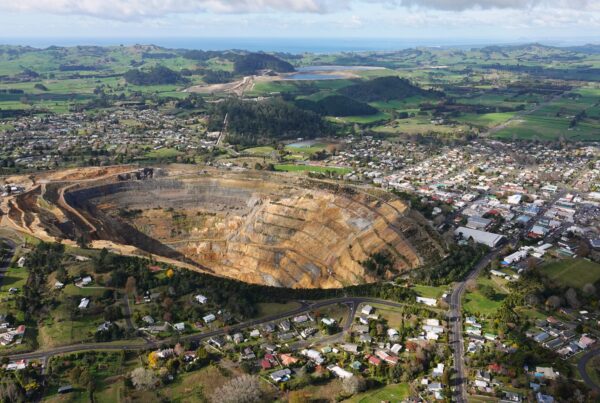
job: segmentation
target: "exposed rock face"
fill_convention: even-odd
[[[144,181],[88,183],[65,191],[64,200],[82,216],[70,216],[75,226],[97,238],[136,246],[140,249],[193,264],[219,275],[239,279],[247,282],[290,287],[339,287],[378,280],[374,274],[366,272],[361,263],[372,253],[385,249],[395,257],[395,271],[390,276],[440,258],[444,251],[435,235],[421,218],[410,211],[404,203],[396,199],[384,200],[366,192],[321,182],[253,172],[240,174],[198,175],[187,177],[164,176]]]

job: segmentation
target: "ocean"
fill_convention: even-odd
[[[208,50],[225,50],[234,49],[251,51],[282,52],[297,54],[304,53],[328,53],[374,51],[388,51],[399,50],[416,47],[451,47],[468,48],[493,44],[498,44],[497,42],[454,39],[443,40],[394,38],[247,38],[177,38],[173,37],[151,38],[91,38],[87,37],[75,38],[8,38],[0,38],[0,43],[10,45],[20,45],[44,48],[51,46],[69,46],[86,45],[109,46],[144,44],[152,44],[168,48],[174,48]]]

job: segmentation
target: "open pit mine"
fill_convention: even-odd
[[[364,268],[362,263],[374,252],[387,251],[394,259],[394,268],[383,276],[388,278],[439,260],[445,253],[440,238],[423,217],[391,194],[375,188],[359,187],[281,174],[252,171],[239,172],[171,166],[157,169],[123,168],[92,173],[75,179],[69,174],[34,179],[26,192],[7,198],[3,206],[4,214],[2,223],[42,239],[69,242],[84,239],[93,247],[105,247],[123,254],[147,256],[187,268],[252,283],[299,288],[332,288],[377,281],[382,279]]]

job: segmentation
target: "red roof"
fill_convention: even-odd
[[[262,360],[261,360],[260,364],[263,370],[267,370],[272,368],[271,362],[269,360],[265,359],[264,359]]]
[[[500,373],[503,372],[503,366],[497,363],[493,363],[488,366],[489,371],[496,373]]]
[[[22,334],[24,333],[26,328],[25,325],[19,325],[17,328],[17,332],[18,334]]]
[[[286,366],[296,363],[298,360],[298,359],[288,354],[280,354],[280,357],[283,365]]]
[[[151,266],[149,266],[149,270],[153,272],[161,271],[163,269],[159,266],[153,265]]]
[[[378,366],[381,364],[381,360],[378,358],[374,356],[370,355],[368,358],[368,362],[371,364]]]

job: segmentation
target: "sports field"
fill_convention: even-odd
[[[570,287],[582,288],[586,284],[590,283],[592,284],[599,280],[600,280],[600,264],[595,263],[585,259],[565,259],[551,263],[540,268],[541,272],[546,275],[551,279],[560,283],[565,286]]]

